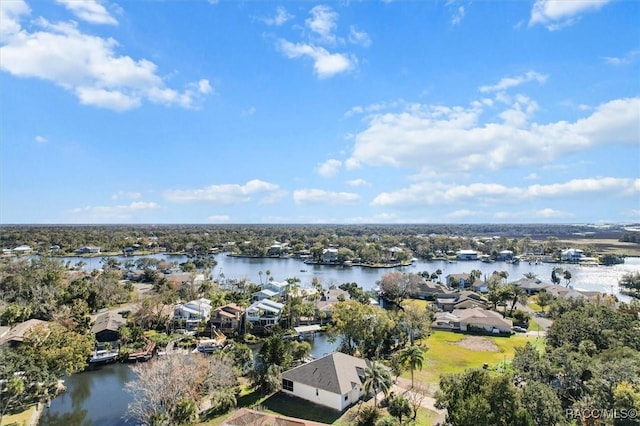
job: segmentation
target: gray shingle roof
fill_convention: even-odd
[[[335,352],[306,364],[294,368],[283,373],[282,377],[289,380],[327,391],[332,393],[341,395],[345,394],[355,387],[361,385],[364,379],[364,371],[370,365],[369,361],[338,352]]]

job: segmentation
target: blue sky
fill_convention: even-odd
[[[640,222],[640,2],[599,0],[465,1],[189,1],[5,0],[0,5],[0,223],[549,223]]]

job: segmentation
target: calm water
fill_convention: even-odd
[[[109,426],[132,425],[131,421],[127,423],[125,417],[127,406],[131,399],[129,394],[124,391],[124,383],[135,378],[127,364],[112,364],[97,370],[74,375],[66,379],[67,392],[52,401],[51,405],[43,414],[40,425],[89,426]],[[251,259],[231,257],[222,254],[215,257],[218,262],[212,273],[215,278],[223,274],[225,278],[232,279],[246,278],[260,284],[260,271],[264,282],[267,278],[266,271],[270,271],[270,276],[279,281],[295,277],[300,279],[301,286],[310,288],[313,277],[317,277],[326,286],[348,282],[355,282],[366,289],[372,289],[385,273],[396,269],[378,269],[354,267],[349,268],[307,265],[296,259]],[[516,280],[531,271],[544,281],[550,282],[552,268],[559,266],[565,268],[572,273],[571,285],[576,288],[618,294],[618,280],[627,272],[640,272],[640,258],[627,258],[624,264],[607,267],[548,264],[535,264],[521,263],[516,265],[504,263],[463,262],[451,263],[440,261],[429,262],[419,261],[415,265],[397,269],[406,272],[434,272],[441,268],[444,277],[449,274],[462,273],[477,269],[488,275],[495,270],[509,272],[509,280]],[[312,355],[317,358],[333,351],[337,343],[330,343],[325,335],[317,334],[313,343]],[[86,263],[85,270],[101,268],[100,258],[84,258],[70,257],[62,259],[74,264],[81,260]],[[156,255],[152,257],[179,263],[187,259],[183,256]],[[120,262],[133,258],[119,258]]]
[[[136,423],[132,420],[127,421],[126,417],[127,405],[132,400],[131,395],[124,390],[125,383],[136,378],[128,364],[116,363],[104,366],[98,369],[76,374],[65,379],[65,385],[68,390],[52,401],[50,407],[45,409],[39,423],[40,426],[130,426]],[[338,343],[331,343],[325,334],[318,333],[313,340],[308,341],[313,345],[311,353],[314,357],[318,358],[334,351]]]
[[[214,257],[218,263],[212,273],[214,278],[222,275],[228,279],[240,279],[245,278],[257,284],[267,279],[266,271],[277,281],[283,281],[289,278],[299,278],[302,287],[311,287],[313,277],[317,277],[326,288],[333,283],[337,285],[348,282],[354,282],[368,290],[374,288],[383,275],[393,270],[408,272],[418,272],[427,271],[431,273],[439,269],[443,272],[442,279],[449,274],[464,273],[477,269],[488,276],[494,271],[508,271],[509,280],[517,280],[527,273],[532,272],[545,282],[551,282],[551,273],[554,267],[561,267],[570,271],[572,276],[570,283],[574,288],[619,294],[618,282],[625,273],[640,272],[640,258],[626,258],[624,264],[609,266],[585,266],[543,263],[531,264],[524,262],[513,264],[503,262],[485,263],[478,261],[463,261],[452,263],[444,261],[418,261],[413,266],[391,269],[383,269],[352,267],[340,267],[317,265],[307,265],[297,259],[256,259],[233,257],[220,254]],[[84,270],[101,268],[101,258],[87,258],[69,257],[61,259],[74,265],[81,260],[86,263]],[[170,256],[159,254],[152,257],[178,263],[186,261],[185,256]],[[135,258],[118,257],[121,262]]]

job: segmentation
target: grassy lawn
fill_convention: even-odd
[[[2,426],[16,424],[20,426],[25,425],[28,423],[32,415],[35,410],[35,405],[33,405],[26,410],[22,412],[11,415],[4,415],[0,424]]]
[[[523,346],[528,342],[539,344],[535,336],[528,336],[524,334],[516,334],[509,337],[483,336],[483,338],[493,342],[498,349],[494,352],[488,352],[473,350],[460,346],[459,343],[468,335],[446,331],[436,330],[429,337],[420,342],[429,348],[425,355],[425,360],[422,370],[414,371],[415,380],[431,385],[437,385],[441,374],[461,373],[470,368],[481,368],[485,363],[491,365],[502,363],[514,356],[516,347]],[[402,377],[410,378],[410,372],[404,372]]]

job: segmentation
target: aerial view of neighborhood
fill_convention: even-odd
[[[640,426],[640,0],[0,0],[0,426]]]
[[[143,226],[24,226],[1,227],[0,290],[0,327],[2,424],[81,425],[89,424],[200,425],[516,425],[637,424],[640,369],[640,226],[520,225],[438,225]]]

